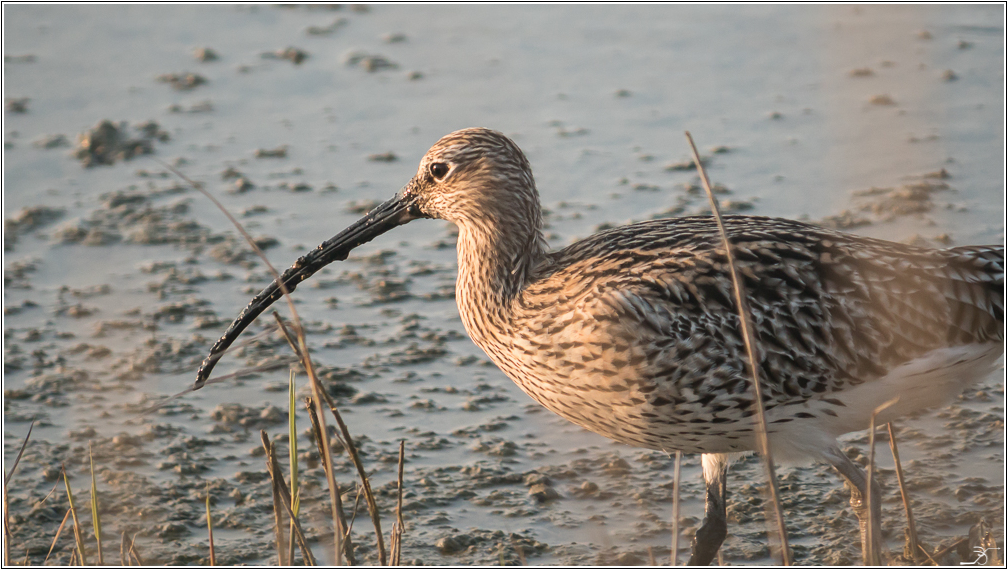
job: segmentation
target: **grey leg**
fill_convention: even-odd
[[[704,477],[706,484],[705,517],[692,542],[692,554],[686,565],[693,566],[708,566],[716,555],[727,534],[726,509],[727,492],[726,487],[726,475],[729,462],[728,456],[724,454],[702,454],[702,461]]]
[[[876,480],[872,480],[872,505],[873,517],[875,524],[872,532],[873,544],[869,544],[868,539],[869,517],[866,498],[867,494],[867,474],[847,457],[838,447],[833,447],[824,454],[826,458],[844,479],[851,490],[850,504],[859,520],[863,561],[865,565],[877,566],[881,564],[880,556],[881,550],[881,531],[880,527],[881,513],[881,503],[880,492]]]

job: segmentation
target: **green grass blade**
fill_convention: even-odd
[[[98,564],[104,566],[103,552],[101,541],[101,523],[99,511],[99,506],[94,469],[93,456],[91,450],[91,446],[89,441],[89,452],[91,483],[91,505],[92,519],[98,554]]]

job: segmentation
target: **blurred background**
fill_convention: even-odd
[[[557,249],[609,225],[707,211],[682,131],[694,136],[726,211],[801,219],[864,235],[930,246],[1005,243],[1005,17],[1003,5],[847,6],[332,6],[12,5],[3,6],[4,460],[8,471],[33,417],[36,427],[10,487],[11,553],[42,563],[67,507],[62,488],[43,502],[65,465],[77,496],[89,495],[88,449],[93,453],[108,550],[126,532],[151,564],[207,562],[204,496],[211,494],[218,562],[272,563],[271,495],[256,431],[266,428],[286,455],[287,387],[290,351],[275,334],[223,358],[217,374],[271,364],[276,369],[206,387],[146,414],[145,408],[191,385],[199,362],[238,311],[271,278],[222,214],[164,166],[168,164],[207,186],[238,218],[281,269],[406,184],[429,145],[452,130],[483,125],[512,136],[531,161],[546,214],[549,243]],[[672,460],[664,454],[623,447],[555,418],[519,391],[467,338],[454,305],[455,229],[443,221],[421,221],[387,234],[316,276],[294,295],[313,351],[363,452],[388,529],[392,526],[398,440],[407,440],[404,561],[443,564],[519,562],[575,564],[669,562]],[[953,544],[983,517],[1000,529],[1004,523],[1004,370],[948,407],[899,424],[921,536],[932,549]],[[821,465],[783,468],[783,496],[797,563],[842,564],[859,561],[857,525],[838,477]],[[729,535],[722,553],[731,564],[770,563],[759,503],[762,470],[749,458],[729,472]],[[320,559],[330,560],[325,490],[303,413],[298,417],[305,483],[302,507]],[[887,545],[896,557],[902,551],[904,518],[884,437],[879,447]],[[698,456],[685,458],[683,549],[702,518],[702,483]],[[353,528],[361,559],[377,561],[365,513]],[[356,495],[351,464],[341,457],[336,471],[350,505]],[[73,533],[63,532],[49,560],[69,562]],[[856,433],[844,442],[853,458],[865,462],[867,437]]]

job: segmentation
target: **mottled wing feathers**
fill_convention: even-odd
[[[955,344],[993,340],[1004,341],[1004,277],[1005,247],[979,246],[969,246],[948,249],[941,252],[948,258],[948,288],[945,295],[950,305],[950,319],[948,333],[948,343]]]
[[[1003,339],[1004,247],[980,247],[933,250],[856,237],[797,222],[759,217],[729,216],[725,219],[749,302],[760,347],[758,355],[769,406],[841,390],[882,376],[890,369],[939,347]],[[610,345],[644,347],[649,352],[635,365],[637,378],[653,378],[663,398],[696,400],[698,394],[737,394],[744,399],[744,352],[731,283],[716,227],[709,216],[649,221],[600,233],[553,254],[517,302],[515,334],[535,337],[537,320],[547,319],[594,331],[569,343],[571,352],[597,352]],[[592,306],[574,319],[554,314],[569,307]],[[554,327],[550,334],[563,336],[563,331]]]

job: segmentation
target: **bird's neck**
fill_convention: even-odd
[[[512,303],[534,276],[535,270],[544,260],[546,253],[546,244],[541,231],[542,222],[538,215],[527,224],[496,224],[491,220],[483,220],[479,223],[459,223],[459,234],[457,248],[459,272],[456,288],[456,297],[461,317],[470,336],[480,345],[494,337],[506,332],[509,327]]]

